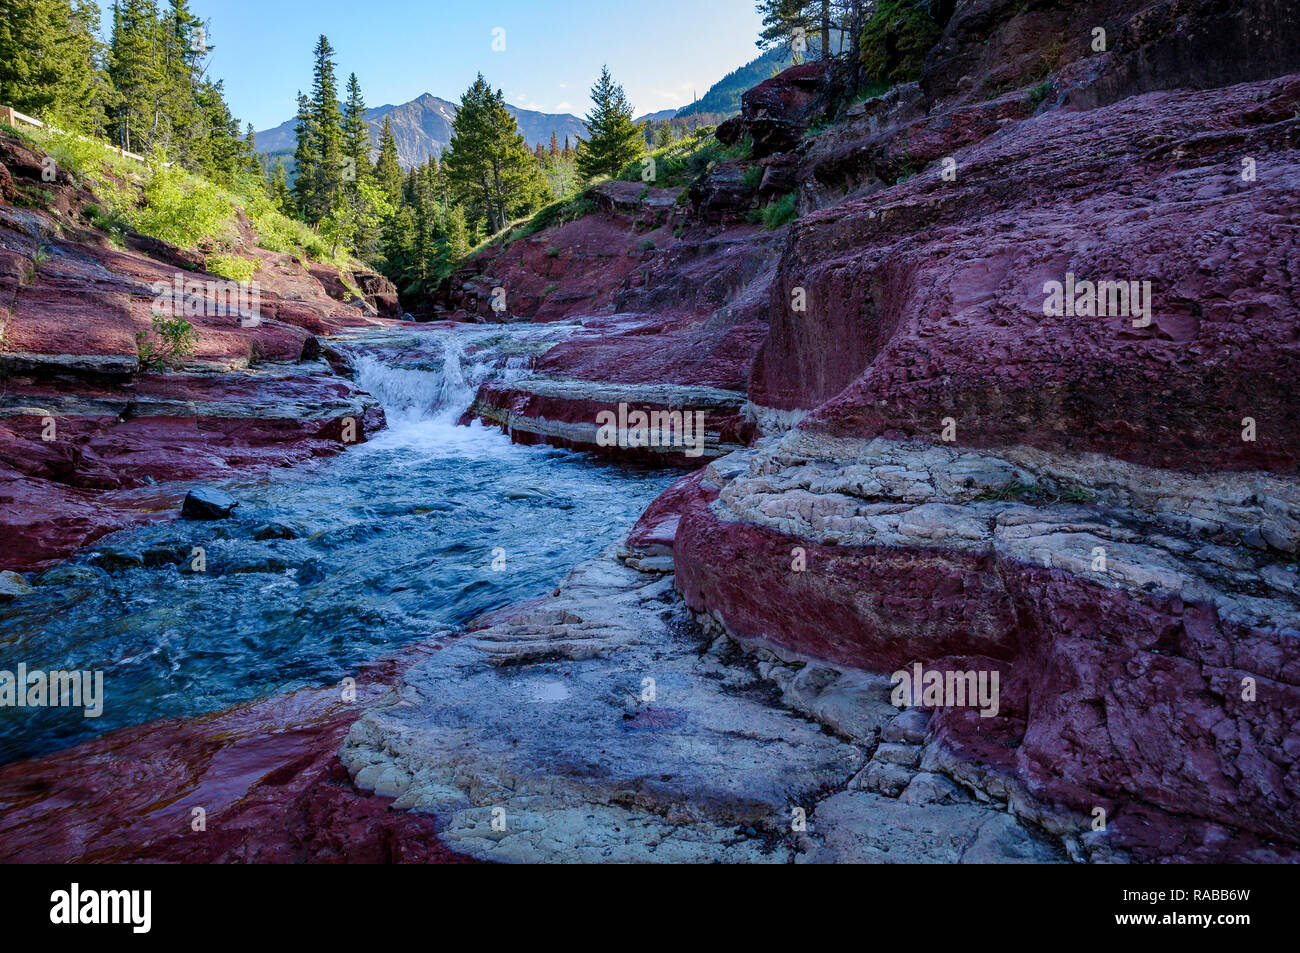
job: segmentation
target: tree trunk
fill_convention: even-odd
[[[822,59],[827,60],[831,59],[830,38],[830,0],[821,0],[821,33]]]
[[[852,0],[850,7],[849,33],[850,37],[850,87],[856,91],[862,84],[861,65],[860,34],[865,25],[863,21],[863,8],[866,0]]]

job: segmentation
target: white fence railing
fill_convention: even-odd
[[[8,106],[0,106],[0,120],[15,128],[21,123],[40,128],[48,128],[56,132],[61,131],[38,119],[23,114]],[[83,136],[78,136],[84,141],[99,141],[106,149],[119,155],[143,163],[147,163],[147,157],[126,150],[118,146],[114,146],[101,140],[93,140]]]

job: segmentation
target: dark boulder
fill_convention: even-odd
[[[215,520],[228,518],[238,503],[233,497],[223,491],[209,487],[196,487],[188,492],[184,501],[181,514],[184,519],[197,520]]]
[[[768,199],[794,191],[797,185],[797,178],[799,167],[798,157],[790,152],[770,157],[765,163],[764,172],[759,185],[759,193],[762,198]]]
[[[744,134],[744,126],[740,116],[735,116],[720,123],[715,130],[715,136],[719,141],[728,146],[736,144]]]
[[[824,77],[825,65],[819,61],[791,67],[744,93],[742,99],[740,119],[744,132],[752,140],[754,157],[759,158],[793,149],[800,141],[808,126],[808,108],[813,101]]]
[[[353,275],[358,287],[378,314],[388,317],[399,317],[402,312],[396,287],[391,280],[381,274],[357,270]]]
[[[746,172],[752,163],[734,162],[720,162],[689,186],[689,195],[694,217],[705,224],[727,224],[742,221],[748,212],[756,207],[756,193],[745,181]]]

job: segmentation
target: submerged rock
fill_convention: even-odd
[[[34,577],[33,581],[34,585],[42,587],[92,584],[104,580],[104,574],[102,570],[91,566],[68,564],[64,564],[47,570]]]
[[[295,539],[298,535],[297,531],[285,524],[272,522],[264,524],[256,528],[253,533],[253,539],[260,541],[275,539]]]
[[[7,601],[11,599],[27,595],[31,592],[31,587],[22,575],[15,572],[7,570],[0,572],[0,601]]]
[[[234,498],[224,491],[209,487],[196,487],[187,493],[182,509],[182,517],[191,520],[215,520],[228,518],[238,503]]]
[[[144,567],[144,561],[141,555],[130,551],[106,548],[101,550],[93,557],[96,565],[107,572],[116,572]]]

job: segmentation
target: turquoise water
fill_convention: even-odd
[[[623,536],[674,473],[620,468],[568,450],[515,446],[496,427],[456,425],[482,379],[526,373],[530,355],[545,341],[570,332],[563,326],[377,332],[345,343],[360,385],[384,404],[390,429],[337,457],[269,476],[219,484],[241,502],[232,519],[213,523],[177,522],[127,530],[99,541],[71,562],[92,571],[84,580],[38,589],[0,609],[0,668],[103,670],[105,703],[101,717],[85,719],[79,709],[0,708],[0,763],[34,757],[104,732],[169,716],[198,714],[259,696],[311,685],[336,684],[368,660],[504,605],[547,592],[575,565]],[[147,550],[188,554],[194,545],[205,548],[207,571],[189,574],[173,563],[105,572],[103,554],[143,555]]]

